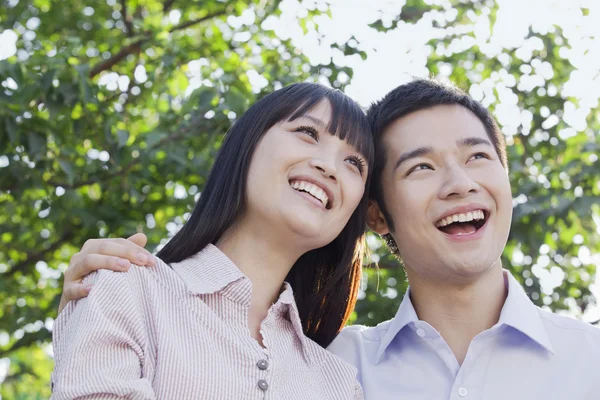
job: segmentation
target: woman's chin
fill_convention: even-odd
[[[294,237],[292,241],[298,244],[302,243],[305,248],[309,247],[308,251],[325,246],[335,239],[340,232],[332,232],[331,225],[328,226],[321,221],[316,221],[309,218],[303,218],[299,214],[288,220],[288,228],[292,234],[289,238]]]

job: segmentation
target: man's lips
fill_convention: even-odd
[[[467,233],[454,234],[448,233],[438,227],[438,231],[442,233],[446,238],[453,242],[459,243],[466,242],[474,241],[480,239],[484,234],[487,229],[489,218],[486,219],[481,226],[475,227],[474,231]]]
[[[437,218],[434,224],[437,228],[442,227],[454,222],[468,222],[476,220],[486,220],[489,216],[489,209],[484,205],[477,203],[469,203],[471,204],[455,207],[447,211]]]

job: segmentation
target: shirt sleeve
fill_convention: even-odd
[[[52,399],[155,399],[150,377],[145,374],[145,354],[148,338],[142,303],[139,298],[143,293],[135,283],[136,272],[133,267],[127,272],[116,272],[103,270],[90,274],[85,281],[94,285],[88,297],[68,304],[56,321],[53,333],[53,344],[55,363],[51,384],[53,392]]]

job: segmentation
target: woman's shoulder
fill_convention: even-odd
[[[140,266],[133,263],[127,271],[98,270],[91,273],[84,279],[83,283],[93,285],[92,291],[96,287],[120,289],[127,289],[135,294],[137,292],[146,298],[150,293],[158,290],[162,287],[168,287],[174,290],[181,290],[185,287],[178,275],[165,263],[161,260],[157,258],[157,262],[152,266]]]

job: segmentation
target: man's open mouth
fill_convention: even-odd
[[[488,212],[484,210],[475,210],[464,213],[457,213],[446,217],[439,220],[435,225],[440,231],[450,235],[469,235],[475,233],[485,225],[489,216]]]

